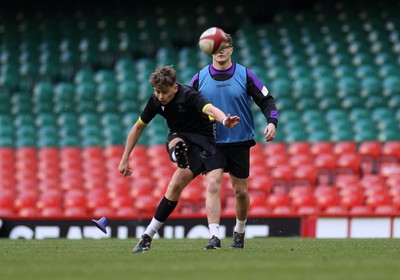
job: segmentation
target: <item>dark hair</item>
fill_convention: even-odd
[[[228,41],[227,41],[230,46],[233,47],[233,42],[232,38],[230,34],[226,33],[226,34]]]
[[[165,91],[176,83],[176,71],[174,70],[172,65],[168,66],[161,66],[157,67],[155,71],[150,75],[149,82],[154,88],[156,88],[161,91]]]

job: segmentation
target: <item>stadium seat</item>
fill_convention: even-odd
[[[292,142],[294,143],[290,143],[287,149],[288,156],[289,155],[304,154],[310,154],[310,150],[311,144],[308,142]]]
[[[397,209],[392,205],[390,204],[387,204],[383,205],[377,205],[374,210],[374,214],[392,215],[396,213],[397,213]]]
[[[357,151],[357,144],[354,142],[350,141],[346,141],[342,142],[343,141],[335,143],[334,148],[334,150],[333,150],[336,155],[339,155],[345,153],[356,153]]]
[[[271,142],[266,144],[264,149],[263,152],[265,156],[272,156],[277,154],[281,154],[285,155],[286,153],[286,143],[284,142]]]
[[[373,211],[368,207],[364,205],[353,205],[349,210],[349,214],[354,215],[368,215],[372,214]]]
[[[313,193],[315,201],[316,206],[321,210],[324,211],[329,207],[338,205],[339,199],[339,195],[338,197],[337,191],[333,186],[327,185],[317,185],[315,188]]]
[[[340,205],[335,205],[333,206],[329,206],[325,209],[324,213],[327,214],[338,215],[344,215],[348,213],[348,209]]]
[[[289,196],[285,193],[270,193],[266,200],[266,205],[272,209],[275,209],[276,207],[283,206],[288,206],[290,201],[290,200]]]
[[[361,170],[361,159],[359,154],[355,153],[343,153],[339,155],[338,155],[336,163],[335,173],[338,174],[348,173],[355,174],[359,174]]]
[[[332,142],[315,142],[311,144],[310,151],[312,155],[317,156],[320,154],[331,153],[333,153],[333,149],[334,145]]]
[[[289,186],[293,177],[293,170],[290,166],[286,165],[281,165],[279,166],[278,166],[272,170],[270,176],[272,177],[274,186]]]
[[[389,141],[384,143],[383,143],[381,151],[381,156],[380,154],[379,161],[380,163],[385,162],[400,162],[400,142],[393,141]]]
[[[305,185],[314,186],[317,184],[318,175],[318,171],[314,164],[310,163],[304,163],[294,168],[292,176],[291,183],[295,185],[297,184],[301,184]]]

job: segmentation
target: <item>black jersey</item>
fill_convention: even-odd
[[[202,112],[204,106],[211,103],[203,97],[200,93],[191,87],[178,83],[178,90],[174,98],[166,105],[161,104],[154,94],[152,94],[140,117],[143,122],[147,124],[158,114],[162,115],[166,120],[168,126],[171,132],[183,132],[196,133],[207,137],[214,140],[215,138],[215,121],[211,120],[207,115]]]

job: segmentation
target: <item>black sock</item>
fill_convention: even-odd
[[[176,201],[171,201],[165,198],[165,195],[160,202],[157,208],[156,212],[154,216],[159,222],[165,222],[169,216],[174,210],[178,202]]]

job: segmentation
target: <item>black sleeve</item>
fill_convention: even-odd
[[[148,101],[145,107],[140,116],[141,120],[145,123],[147,124],[151,122],[151,121],[157,114],[157,110],[155,104],[154,95],[152,95],[152,96]]]

